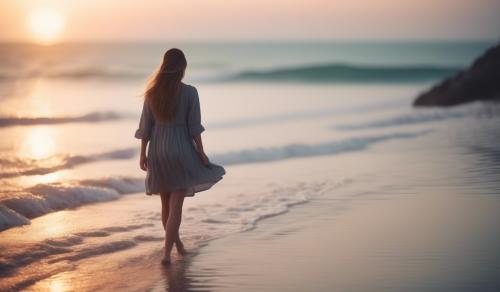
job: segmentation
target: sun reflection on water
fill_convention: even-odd
[[[50,169],[61,164],[64,157],[57,153],[58,151],[58,144],[56,139],[57,135],[55,129],[47,126],[39,126],[31,129],[27,132],[19,148],[19,157],[26,159],[26,167],[31,168],[45,168]],[[65,173],[64,169],[43,174],[35,175],[23,176],[18,180],[24,184],[52,183],[61,180]]]
[[[45,184],[52,183],[60,181],[66,176],[63,174],[67,172],[63,171],[56,171],[58,172],[48,173],[50,174],[41,175],[27,176],[19,180],[22,184],[27,185]]]
[[[40,223],[40,228],[39,232],[43,235],[42,236],[47,238],[54,237],[66,236],[71,232],[72,228],[72,223],[67,221],[67,210],[58,212],[52,213],[39,219]]]
[[[27,156],[30,158],[38,160],[48,158],[54,155],[56,150],[56,143],[54,137],[54,130],[48,127],[43,126],[41,127],[36,127],[31,130],[26,137],[22,145],[21,149],[23,156]]]
[[[49,287],[49,291],[56,292],[66,291],[70,291],[69,287],[67,282],[61,279],[56,279],[52,281],[51,280]]]
[[[64,291],[76,291],[75,287],[72,284],[71,279],[66,271],[62,273],[56,274],[46,281],[44,281],[33,288],[38,291],[63,292]]]

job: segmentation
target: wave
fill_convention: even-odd
[[[144,191],[144,180],[137,178],[122,177],[120,178],[111,178],[93,179],[61,183],[39,184],[32,187],[20,190],[0,193],[0,231],[16,226],[29,224],[31,219],[41,216],[48,213],[69,208],[74,208],[86,204],[113,200],[118,199],[121,195],[135,193]]]
[[[430,81],[452,75],[460,71],[463,67],[426,65],[405,65],[399,66],[365,65],[335,63],[331,64],[311,64],[294,67],[278,67],[271,69],[243,70],[236,73],[225,67],[211,72],[193,72],[194,81],[211,82],[245,81],[268,82],[286,81],[297,82],[323,82],[346,83],[371,82],[375,83],[386,82],[415,82]],[[49,69],[20,72],[0,72],[0,80],[11,80],[37,78],[66,79],[89,79],[93,78],[102,80],[125,79],[145,79],[151,72],[139,69],[96,67],[89,68]]]
[[[237,81],[266,81],[270,82],[285,81],[320,82],[346,83],[371,82],[376,83],[385,82],[392,82],[396,83],[429,81],[441,78],[455,74],[461,70],[461,67],[441,67],[429,65],[417,65],[395,66],[391,67],[387,66],[363,65],[337,64],[327,64],[325,65],[307,65],[299,67],[284,68],[280,68],[263,71],[245,71],[228,78],[228,80]]]
[[[366,123],[355,124],[347,125],[340,125],[335,127],[336,129],[343,130],[356,130],[371,129],[391,127],[409,125],[427,123],[452,119],[457,119],[466,117],[468,115],[465,113],[455,112],[443,113],[436,112],[432,113],[423,113],[402,115],[390,118],[373,121]]]
[[[40,184],[23,190],[0,193],[0,207],[0,230],[29,223],[29,219],[37,217],[53,211],[77,207],[85,204],[118,199],[120,195],[144,191],[144,179],[123,177],[121,178],[113,178],[91,179],[74,182],[62,183]],[[224,165],[232,165],[263,162],[269,162],[294,158],[330,155],[363,150],[373,144],[394,139],[405,139],[414,138],[425,134],[430,131],[421,131],[406,133],[396,133],[376,136],[356,137],[344,140],[310,145],[306,144],[293,144],[280,147],[260,148],[225,153],[212,156],[213,160]],[[38,168],[24,171],[24,174],[38,174],[74,166],[81,163],[103,159],[125,159],[133,157],[136,153],[135,148],[86,156],[77,156],[68,158],[65,163],[51,168]],[[211,218],[210,222],[217,219]],[[9,174],[3,173],[3,177]]]
[[[39,68],[19,69],[25,67],[21,65],[16,67],[13,63],[10,67],[0,67],[0,81],[8,81],[26,79],[39,78],[62,79],[72,79],[76,80],[83,79],[118,80],[129,79],[143,79],[148,77],[151,73],[152,69],[144,65],[136,66],[127,65],[123,66],[110,65],[99,64],[98,63],[72,67],[68,66],[57,66],[49,67],[45,66]],[[195,62],[189,67],[196,70],[220,70],[226,68],[226,64],[217,62]]]
[[[0,205],[0,231],[16,226],[25,225],[25,224],[29,224],[30,220],[27,218],[18,213],[11,209],[1,204]]]
[[[95,123],[99,122],[117,120],[124,119],[130,117],[130,115],[122,114],[110,111],[106,112],[93,112],[86,114],[78,116],[56,117],[0,117],[0,127],[20,126],[33,125],[63,124],[66,123]]]
[[[0,256],[0,277],[6,280],[0,283],[0,290],[21,290],[37,282],[73,268],[79,261],[106,254],[110,254],[144,245],[151,242],[160,242],[165,239],[158,231],[161,227],[159,211],[137,212],[132,223],[108,226],[105,222],[87,229],[71,231],[61,236],[44,238],[38,241],[21,243],[7,240],[0,242],[0,249],[5,250]],[[299,182],[295,184],[275,185],[265,187],[252,194],[243,196],[236,194],[232,196],[222,204],[218,203],[203,204],[189,207],[189,216],[185,216],[186,231],[183,235],[184,244],[192,251],[212,240],[234,232],[245,231],[255,228],[258,221],[287,212],[294,205],[306,203],[313,197],[321,196],[353,182],[349,179],[329,179],[310,182]],[[148,266],[154,258],[160,257],[161,249],[147,255],[140,254],[119,263],[121,270],[131,265],[136,268],[144,263]],[[33,273],[22,273],[27,270],[33,271]],[[289,229],[280,232],[293,232]]]
[[[396,102],[392,101],[390,102],[380,102],[355,106],[343,107],[337,107],[328,109],[324,109],[312,111],[304,111],[270,115],[253,118],[229,120],[230,121],[215,122],[207,123],[207,126],[211,129],[218,129],[237,128],[261,125],[268,125],[272,123],[281,123],[289,121],[315,119],[327,117],[331,117],[333,115],[343,115],[356,113],[356,114],[375,111],[382,109],[385,110],[389,109],[407,107],[407,101],[398,101]]]
[[[292,144],[279,147],[260,148],[231,152],[212,156],[213,160],[224,165],[232,165],[265,162],[269,162],[293,158],[310,157],[316,156],[340,154],[340,153],[363,150],[373,144],[395,139],[405,139],[414,138],[429,133],[429,129],[424,131],[405,133],[396,133],[381,135],[349,138],[345,140],[322,143],[313,145],[307,144]]]
[[[132,247],[143,242],[159,241],[164,239],[159,237],[146,235],[137,235],[128,240],[115,240],[110,242],[106,241],[95,244],[85,244],[86,239],[95,237],[95,233],[106,234],[98,237],[109,237],[116,233],[125,232],[129,232],[154,226],[154,223],[144,223],[140,224],[131,224],[123,226],[113,226],[86,232],[79,232],[66,235],[61,237],[49,238],[37,243],[26,243],[20,246],[8,246],[9,251],[0,257],[0,275],[5,276],[9,276],[14,274],[19,269],[44,259],[49,264],[64,261],[76,261],[103,254],[114,252]],[[23,286],[22,282],[17,285]],[[118,230],[109,231],[114,228]],[[4,245],[3,248],[8,248]]]
[[[147,77],[150,72],[143,71],[135,69],[116,69],[101,67],[90,67],[86,68],[60,69],[52,69],[34,70],[13,72],[14,70],[7,72],[6,71],[0,72],[0,81],[4,81],[24,79],[40,78],[63,79],[87,79],[91,78],[102,79],[141,79]]]
[[[43,175],[57,171],[75,167],[82,164],[98,161],[109,160],[115,160],[128,159],[134,157],[137,152],[137,148],[133,147],[131,148],[122,149],[87,155],[61,155],[53,156],[43,159],[22,159],[15,157],[0,157],[0,163],[2,166],[2,170],[0,170],[0,178],[8,178],[27,175]]]
[[[415,110],[409,113],[384,119],[375,120],[363,123],[341,125],[335,126],[335,129],[342,130],[360,130],[393,127],[408,125],[421,124],[471,117],[483,118],[496,117],[500,114],[500,106],[490,105],[484,106],[481,102],[456,109],[443,109],[445,110],[423,109]]]

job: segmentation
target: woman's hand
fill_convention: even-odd
[[[203,147],[201,136],[202,135],[198,134],[194,136],[193,137],[193,138],[197,147],[196,147],[199,154],[201,160],[204,165],[206,166],[209,164],[209,160],[207,156],[204,152]]]
[[[147,158],[145,154],[141,154],[140,157],[140,168],[145,171],[147,171]]]
[[[200,158],[203,164],[206,166],[209,164],[209,160],[207,156],[204,152],[199,152]]]

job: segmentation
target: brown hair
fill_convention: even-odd
[[[153,114],[158,120],[166,122],[171,122],[175,119],[176,97],[179,93],[181,86],[181,81],[184,76],[184,73],[187,66],[187,61],[184,54],[180,49],[172,48],[167,51],[164,55],[162,64],[148,83],[144,96]]]

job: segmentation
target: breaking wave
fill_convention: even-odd
[[[429,65],[409,65],[397,66],[363,65],[334,63],[325,65],[319,64],[311,64],[289,68],[279,67],[268,69],[247,70],[243,69],[236,73],[224,68],[207,74],[195,75],[197,81],[219,82],[240,81],[274,82],[278,81],[305,82],[330,82],[343,83],[372,82],[376,83],[385,82],[418,82],[434,80],[454,74],[463,69],[458,67],[449,67]],[[0,80],[10,80],[36,78],[38,77],[60,79],[87,79],[91,78],[104,80],[123,79],[144,79],[151,73],[135,69],[118,69],[102,67],[85,68],[39,70],[13,73],[5,72],[0,72]]]
[[[271,82],[284,81],[321,82],[346,83],[356,83],[360,82],[365,83],[387,83],[421,82],[434,80],[455,74],[462,68],[454,67],[442,67],[427,65],[409,65],[397,67],[341,64],[331,64],[329,65],[307,65],[300,67],[271,69],[266,71],[245,71],[235,75],[228,79],[243,81],[267,81]]]
[[[389,134],[350,138],[345,140],[328,142],[316,144],[292,144],[279,147],[259,148],[230,152],[212,156],[213,160],[224,165],[231,165],[275,161],[293,158],[340,154],[340,153],[363,150],[373,144],[395,139],[406,139],[413,138],[429,133],[429,129],[424,131],[404,133],[395,133]]]
[[[140,178],[111,178],[93,179],[64,183],[39,184],[29,188],[18,191],[4,191],[0,196],[0,230],[29,223],[29,219],[51,212],[64,209],[77,207],[89,203],[113,200],[117,199],[123,194],[135,193],[144,191],[144,180]],[[351,138],[344,140],[308,145],[309,144],[292,144],[279,147],[259,148],[225,153],[212,156],[213,160],[224,165],[231,165],[264,162],[269,162],[294,158],[319,156],[324,155],[333,155],[347,152],[363,150],[373,144],[394,139],[405,139],[414,138],[426,134],[428,130],[416,132],[397,133]],[[61,169],[78,164],[101,159],[128,158],[136,154],[135,150],[127,149],[122,152],[118,151],[93,155],[88,157],[71,157],[63,164],[56,167]],[[54,168],[25,171],[30,174],[53,171]]]
[[[0,193],[0,231],[16,226],[29,224],[31,219],[52,212],[70,208],[74,208],[86,204],[113,200],[117,199],[122,195],[144,191],[144,180],[137,178],[122,177],[120,178],[110,178],[94,179],[62,183],[39,184],[32,187],[21,190],[4,192]]]
[[[122,224],[102,222],[97,226],[81,229],[70,230],[66,233],[54,237],[50,236],[33,242],[20,242],[5,240],[0,242],[0,249],[5,250],[0,256],[0,276],[5,280],[0,283],[0,290],[16,291],[21,290],[53,275],[73,268],[80,261],[103,255],[111,254],[156,242],[162,242],[165,236],[159,232],[161,227],[160,222],[161,214],[157,210],[137,213],[132,222]],[[224,203],[217,202],[188,207],[189,215],[184,218],[184,223],[187,227],[183,233],[184,242],[192,252],[208,241],[232,233],[254,229],[260,220],[281,214],[286,213],[292,206],[309,202],[310,198],[324,196],[339,188],[351,184],[354,180],[347,178],[322,180],[311,182],[300,182],[296,184],[274,185],[261,189],[249,196],[244,196],[237,193],[227,198]],[[160,256],[161,250],[155,248],[151,253],[135,255],[124,262],[119,263],[120,268],[125,268],[130,265],[141,265],[146,262],[149,264]],[[28,268],[31,273],[22,273]],[[290,229],[281,232],[294,232]]]

